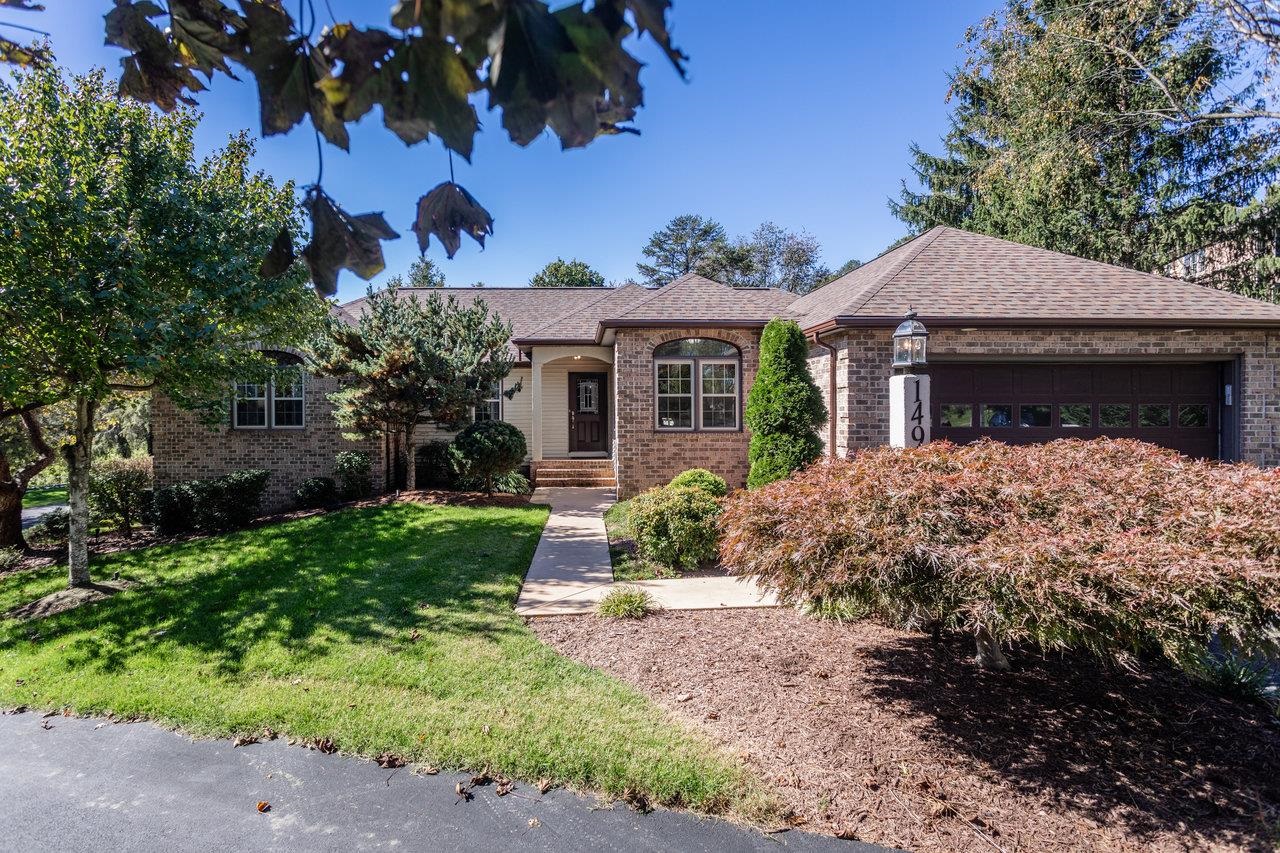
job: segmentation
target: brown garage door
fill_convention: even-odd
[[[1009,443],[1034,443],[1064,437],[1090,438],[1102,436],[1135,438],[1178,450],[1193,457],[1218,458],[1222,457],[1220,391],[1223,386],[1225,366],[1221,363],[1149,364],[942,363],[930,365],[933,437],[963,443],[985,436]]]

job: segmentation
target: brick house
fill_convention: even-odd
[[[824,432],[828,451],[841,456],[888,440],[888,391],[892,331],[911,308],[929,328],[933,437],[965,442],[984,435],[1017,444],[1067,436],[1133,436],[1199,456],[1280,465],[1280,305],[939,226],[804,297],[777,290],[734,289],[691,273],[660,288],[576,289],[488,288],[455,292],[461,300],[481,299],[512,325],[517,367],[475,416],[510,421],[526,435],[534,480],[541,484],[616,484],[623,499],[692,467],[710,468],[738,487],[746,483],[748,434],[742,423],[743,403],[756,373],[760,330],[773,317],[795,318],[811,339],[810,369],[833,414]],[[335,452],[358,447],[369,451],[381,471],[382,449],[378,442],[348,442],[338,433],[327,398],[333,380],[310,377],[284,388],[241,386],[224,425],[211,432],[160,396],[152,416],[156,473],[160,484],[250,467],[273,469],[270,506],[283,507],[302,478],[330,474]],[[337,309],[350,317],[360,313],[363,299]],[[521,386],[510,400],[500,393]]]

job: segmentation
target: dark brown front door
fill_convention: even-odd
[[[607,421],[606,414],[607,386],[607,373],[569,373],[569,451],[575,452],[607,451]]]
[[[1037,363],[946,363],[930,365],[933,437],[965,443],[984,436],[1015,445],[1067,437],[1092,438],[1101,436],[1133,438],[1172,448],[1190,456],[1211,459],[1225,456],[1220,441],[1224,419],[1222,388],[1227,380],[1226,365],[1218,363],[1183,363],[1059,364]]]

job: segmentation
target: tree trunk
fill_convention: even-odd
[[[976,635],[977,652],[975,661],[980,667],[1000,671],[1009,671],[1012,667],[1001,649],[998,641],[985,625],[980,625],[977,630]]]
[[[10,460],[0,448],[0,548],[21,548],[25,550],[27,545],[22,534],[22,499],[31,480],[53,462],[54,454],[44,438],[42,428],[34,411],[21,413],[20,417],[27,432],[28,441],[38,456],[15,474],[11,471]]]
[[[22,533],[22,503],[23,491],[13,482],[0,479],[0,548],[17,548],[25,550],[27,546]],[[0,468],[5,467],[0,462]]]
[[[76,416],[72,442],[63,448],[64,457],[68,467],[70,518],[68,544],[68,580],[70,588],[90,585],[88,542],[89,527],[88,483],[91,463],[96,401],[81,397],[76,399]]]
[[[406,434],[406,488],[411,489],[417,489],[416,470],[416,448],[414,440],[416,429],[415,427],[410,427]]]

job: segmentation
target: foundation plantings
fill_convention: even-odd
[[[960,447],[941,441],[916,450],[877,449],[802,471],[790,480],[729,497],[722,519],[721,561],[735,574],[753,574],[787,601],[808,603],[833,615],[872,615],[909,628],[966,632],[976,639],[979,664],[1006,670],[1005,646],[1025,642],[1046,651],[1074,650],[1119,660],[1156,652],[1191,673],[1201,669],[1212,641],[1231,652],[1273,654],[1280,649],[1280,472],[1250,466],[1204,463],[1137,441],[1100,439],[1015,447],[988,441]]]

